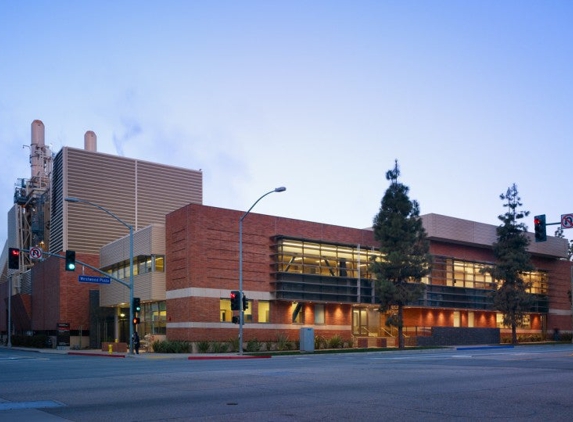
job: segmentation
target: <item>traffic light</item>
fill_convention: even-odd
[[[242,297],[243,305],[243,310],[247,310],[248,308],[248,301],[245,295],[243,293]]]
[[[16,248],[9,248],[9,263],[8,268],[18,270],[19,266],[20,250]]]
[[[232,323],[237,324],[241,323],[240,322],[240,317],[238,316],[233,316],[232,319]]]
[[[136,325],[140,323],[140,318],[138,317],[134,317],[133,320],[133,324]]]
[[[133,300],[133,304],[132,309],[133,307],[133,312],[139,312],[141,311],[140,298],[138,297],[134,297]]]
[[[535,241],[538,242],[543,242],[547,240],[546,229],[546,216],[544,215],[538,215],[534,217],[534,223]]]
[[[75,251],[71,250],[66,250],[65,255],[65,270],[68,271],[75,271],[76,264],[75,263],[76,255]]]
[[[19,264],[20,250],[16,248],[9,248],[9,264],[8,268],[11,269],[19,269]]]
[[[231,291],[230,295],[231,305],[231,310],[240,310],[240,306],[241,294],[239,291]]]

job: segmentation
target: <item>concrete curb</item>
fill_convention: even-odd
[[[236,355],[232,356],[228,355],[210,355],[206,356],[189,356],[186,360],[221,360],[254,359],[264,359],[271,358],[271,355],[246,355],[248,356],[242,355]]]

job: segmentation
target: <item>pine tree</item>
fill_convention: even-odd
[[[403,306],[420,299],[425,287],[420,280],[430,272],[431,260],[429,253],[429,242],[419,214],[419,205],[417,201],[411,201],[408,196],[409,188],[398,181],[400,173],[396,160],[394,168],[386,173],[386,179],[391,182],[383,197],[379,213],[374,217],[373,228],[375,238],[380,244],[381,259],[371,262],[371,270],[376,277],[376,290],[380,303],[380,309],[385,312],[397,306],[397,312],[389,317],[386,324],[396,326],[398,330],[399,348],[404,348],[403,325]]]
[[[527,291],[529,285],[524,281],[523,274],[534,269],[528,252],[529,240],[527,236],[527,226],[523,223],[518,223],[517,219],[529,215],[528,211],[517,210],[523,205],[518,193],[517,187],[514,183],[500,198],[505,202],[503,206],[507,208],[507,212],[497,217],[503,223],[496,229],[497,241],[493,245],[493,252],[496,260],[495,265],[486,269],[496,284],[496,289],[493,293],[493,301],[496,309],[503,313],[503,324],[512,328],[512,345],[517,343],[516,329],[522,322],[525,314],[531,305],[531,298]]]

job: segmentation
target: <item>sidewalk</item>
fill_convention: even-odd
[[[88,356],[114,358],[143,359],[152,360],[170,359],[171,360],[218,360],[241,359],[253,359],[270,358],[270,355],[240,355],[237,353],[197,354],[183,353],[159,353],[140,351],[140,354],[135,354],[112,352],[107,352],[97,349],[84,349],[80,350],[62,349],[53,349],[45,348],[41,349],[21,347],[13,347],[9,348],[3,345],[0,345],[2,349],[41,353],[46,354],[59,354],[73,356]]]

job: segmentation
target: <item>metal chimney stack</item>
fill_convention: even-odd
[[[97,152],[97,138],[96,134],[92,131],[90,130],[85,133],[84,138],[84,148],[86,151]]]

